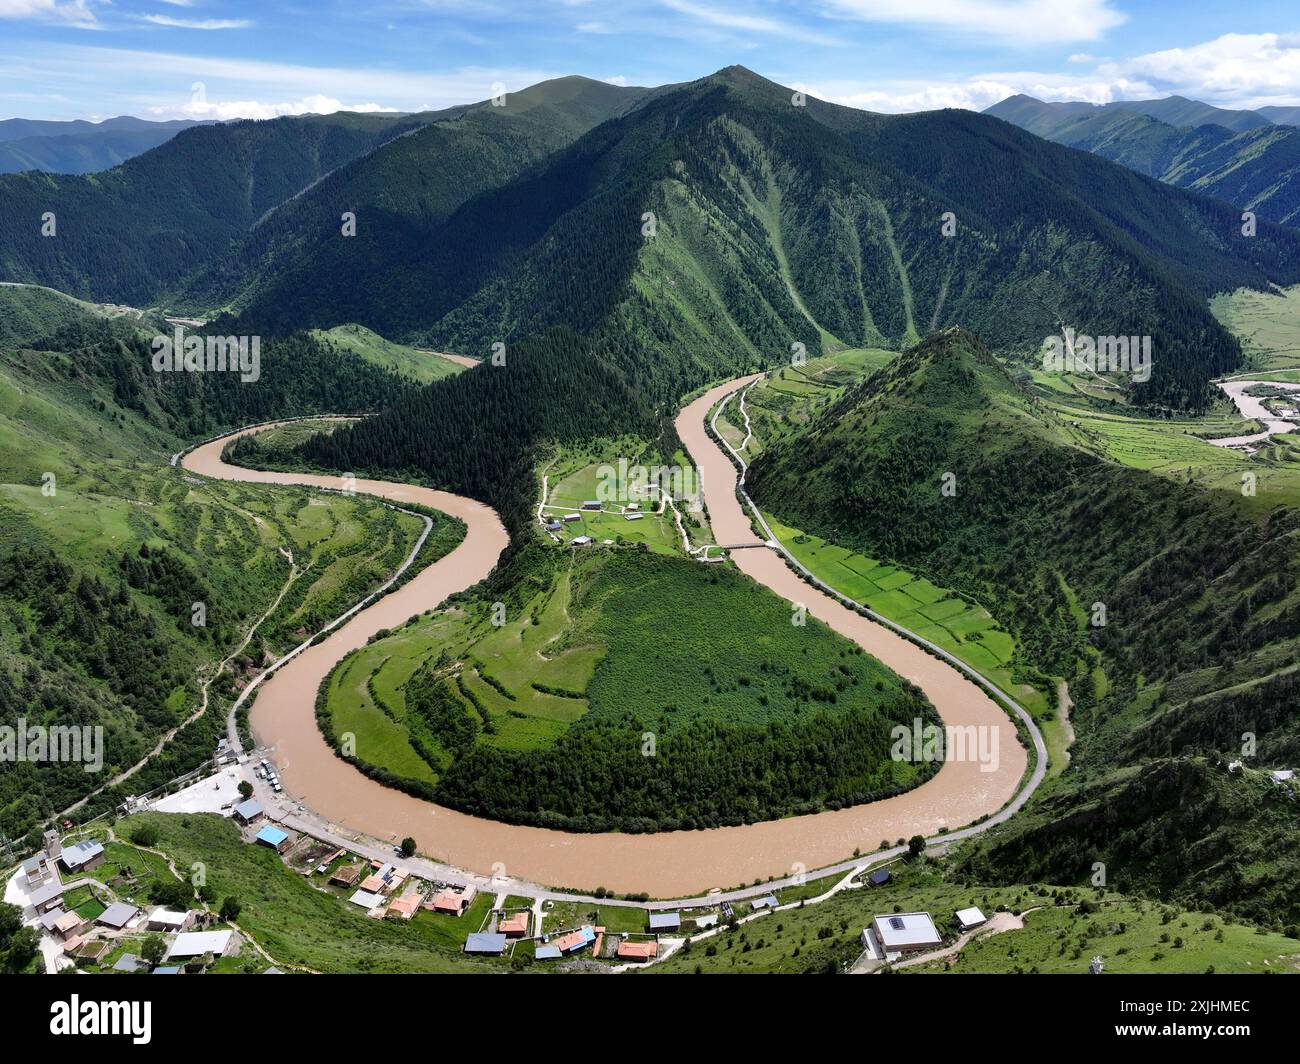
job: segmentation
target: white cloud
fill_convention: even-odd
[[[828,81],[794,86],[818,98],[863,109],[889,113],[903,113],[951,107],[975,110],[982,110],[1009,96],[1021,93],[1046,100],[1104,103],[1123,98],[1140,98],[1159,94],[1148,84],[1130,79],[1115,81],[1097,77],[1075,77],[1033,71],[989,73],[961,81],[933,82],[918,80],[889,80],[868,82]]]
[[[163,15],[150,14],[139,17],[144,21],[155,25],[204,31],[247,28],[252,25],[251,20],[241,19],[180,19]]]
[[[1227,34],[1197,45],[1147,53],[1121,62],[1102,64],[1098,73],[1137,78],[1155,86],[1159,94],[1173,93],[1194,96],[1207,101],[1241,107],[1261,106],[1275,102],[1292,102],[1300,98],[1300,34]]]
[[[1300,34],[1229,34],[1197,45],[1148,53],[1123,60],[1099,60],[1089,56],[1070,57],[1081,63],[1096,63],[1091,72],[1002,71],[981,73],[964,79],[933,82],[925,80],[822,81],[795,86],[818,97],[851,106],[893,113],[944,107],[959,107],[981,110],[1010,95],[1022,93],[1050,101],[1078,101],[1102,104],[1115,101],[1181,95],[1229,108],[1251,108],[1275,104],[1283,105],[1300,103]]]
[[[95,14],[90,10],[88,0],[0,0],[0,20],[30,20],[88,26],[95,24]]]
[[[778,36],[791,40],[826,45],[835,45],[841,43],[836,38],[806,30],[788,22],[759,15],[745,14],[696,2],[692,0],[659,0],[663,6],[677,13],[721,29]]]
[[[209,57],[171,52],[51,44],[28,49],[12,63],[0,64],[0,101],[35,91],[67,101],[67,112],[84,109],[86,100],[96,100],[95,107],[116,113],[146,113],[158,117],[192,117],[198,114],[190,97],[194,83],[206,85],[207,118],[221,115],[259,117],[271,114],[337,109],[394,109],[402,111],[437,109],[491,98],[496,82],[513,92],[571,71],[518,67],[469,67],[443,72],[406,71],[359,67],[319,67],[233,58]]]
[[[394,112],[399,109],[372,103],[347,104],[337,99],[321,95],[312,95],[299,100],[289,101],[263,102],[252,100],[230,101],[209,101],[205,99],[192,99],[184,106],[164,106],[147,108],[150,115],[155,117],[229,120],[240,119],[267,119],[298,114],[331,114],[341,111],[369,113]]]
[[[991,36],[1021,44],[1032,44],[1097,40],[1107,31],[1126,21],[1126,15],[1111,6],[1111,0],[825,0],[829,13],[865,21],[930,27],[962,33]]]

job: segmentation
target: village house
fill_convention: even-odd
[[[104,847],[98,841],[86,840],[75,844],[63,850],[59,858],[68,872],[80,874],[92,870],[102,864],[105,859]]]
[[[871,930],[886,955],[920,951],[936,947],[941,944],[942,938],[928,913],[917,912],[911,913],[877,915],[873,920]]]
[[[333,885],[344,887],[351,887],[359,881],[362,865],[345,865],[339,867],[331,876],[329,882]]]
[[[414,892],[394,900],[389,904],[386,916],[395,917],[405,920],[412,919],[420,907],[421,897],[418,893]]]
[[[638,962],[646,962],[657,956],[658,950],[658,943],[653,940],[634,941],[622,941],[617,948],[616,955],[619,959]]]
[[[120,930],[124,928],[139,914],[140,910],[134,905],[119,901],[108,906],[96,919],[96,923],[113,930]]]
[[[149,931],[169,933],[179,933],[189,931],[195,924],[197,914],[191,910],[181,911],[158,907],[147,917],[146,926]]]

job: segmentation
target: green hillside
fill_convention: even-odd
[[[488,102],[439,114],[378,150],[364,154],[258,218],[227,249],[181,283],[176,297],[183,303],[218,309],[259,305],[259,326],[280,330],[311,326],[328,327],[356,320],[392,337],[391,322],[373,314],[371,285],[397,255],[424,239],[457,208],[479,194],[501,186],[550,153],[565,146],[596,125],[633,107],[646,91],[571,76],[546,82],[506,96],[500,107]],[[295,314],[308,290],[316,290],[320,299],[308,314]],[[355,235],[345,239],[340,233],[344,211],[356,215]]]
[[[1279,495],[1244,493],[1122,464],[1077,432],[1074,418],[1019,383],[970,335],[954,330],[918,345],[814,416],[804,428],[762,450],[747,481],[757,502],[780,520],[868,557],[905,568],[982,605],[1015,640],[1026,666],[1069,681],[1076,738],[1070,767],[1045,793],[1052,816],[1021,815],[989,836],[1005,874],[1067,881],[1095,859],[1123,872],[1127,889],[1164,891],[1257,913],[1255,895],[1294,917],[1300,910],[1286,845],[1253,867],[1250,891],[1234,869],[1245,870],[1253,843],[1244,834],[1225,832],[1203,846],[1179,845],[1175,803],[1189,816],[1210,800],[1210,782],[1188,758],[1239,758],[1244,731],[1259,737],[1251,764],[1285,766],[1300,753],[1300,721],[1292,711],[1293,661],[1300,629],[1295,513]],[[1140,847],[1085,814],[1090,795],[1132,788],[1134,772],[1179,780],[1163,800],[1100,801],[1110,817],[1137,816],[1143,821]],[[1234,775],[1221,781],[1232,801],[1252,805]]]
[[[431,352],[392,342],[362,326],[351,324],[312,332],[313,336],[332,349],[339,349],[356,355],[367,362],[420,383],[425,383],[451,376],[463,371],[465,367]]]
[[[96,796],[78,816],[92,815],[169,780],[211,756],[230,701],[256,666],[288,650],[388,578],[409,552],[424,525],[371,500],[203,480],[169,465],[169,457],[187,441],[229,425],[312,408],[353,409],[388,400],[411,386],[346,354],[332,354],[305,340],[267,346],[263,381],[246,387],[200,374],[190,381],[152,372],[148,344],[131,316],[110,317],[49,290],[0,287],[0,318],[8,330],[0,344],[0,717],[5,724],[98,726],[104,729],[103,768],[88,774],[79,762],[0,764],[0,834],[18,838],[145,757],[161,737],[199,711],[208,688],[209,709],[133,778]],[[422,558],[434,558],[460,540],[460,523],[440,518]],[[256,625],[248,645],[218,674],[217,665],[233,654]],[[40,348],[12,342],[25,332]]]
[[[89,298],[144,306],[158,297],[162,290],[209,259],[220,255],[231,241],[265,213],[337,167],[392,138],[426,123],[428,117],[342,114],[202,125],[183,131],[159,147],[100,174],[68,177],[35,172],[0,175],[0,197],[9,207],[0,223],[0,276],[7,280],[36,282]],[[55,215],[54,235],[43,235],[40,223],[47,211]]]

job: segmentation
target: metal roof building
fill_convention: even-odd
[[[474,954],[499,955],[505,951],[507,944],[507,939],[504,934],[479,932],[469,934],[464,947],[464,952]]]
[[[107,908],[96,918],[96,922],[108,927],[116,929],[121,929],[137,915],[139,910],[136,906],[123,902],[115,902]]]
[[[925,912],[877,915],[872,921],[877,939],[887,952],[894,952],[921,949],[939,945],[942,939],[929,914]]]
[[[262,828],[256,835],[256,841],[277,850],[289,839],[287,833],[269,825]]]
[[[249,823],[261,816],[264,811],[260,802],[253,798],[249,798],[235,806],[234,812],[237,817],[245,823]]]
[[[178,934],[167,955],[167,959],[197,957],[211,952],[214,956],[223,956],[229,945],[234,933],[228,929],[223,931],[189,932]]]
[[[75,871],[83,868],[104,855],[104,848],[98,841],[87,840],[78,843],[63,850],[60,859],[68,870]]]
[[[679,929],[681,924],[681,917],[679,912],[653,913],[649,914],[649,929],[654,930],[672,930]]]

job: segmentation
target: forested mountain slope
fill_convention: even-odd
[[[379,258],[363,262],[367,285],[355,285],[346,257],[302,268],[313,284],[271,289],[249,301],[241,327],[275,329],[356,321],[391,337],[483,356],[492,348],[558,325],[594,337],[631,381],[661,401],[714,374],[787,359],[796,341],[812,352],[844,345],[901,345],[951,323],[969,326],[999,349],[1029,354],[1064,323],[1091,335],[1152,335],[1157,353],[1152,380],[1134,388],[1140,402],[1196,408],[1209,400],[1208,378],[1238,364],[1238,345],[1207,312],[1204,299],[1213,291],[1300,278],[1300,237],[1265,223],[1253,239],[1240,236],[1240,217],[1228,205],[1180,192],[1084,154],[1065,150],[982,116],[956,111],[884,117],[814,101],[795,107],[788,91],[739,67],[661,93],[623,117],[605,123],[501,188],[472,198],[440,222],[392,235]],[[943,214],[955,216],[955,235],[944,236]]]
[[[7,206],[0,220],[0,278],[44,284],[77,295],[119,303],[148,304],[165,287],[217,254],[266,212],[333,169],[401,133],[422,126],[429,118],[341,114],[215,124],[186,130],[159,147],[104,173],[81,176],[60,176],[35,172],[0,176],[0,198]],[[45,214],[54,215],[53,236],[45,224]]]
[[[164,299],[174,308],[183,306],[182,280],[197,275],[190,294],[201,310],[220,305],[256,280],[270,281],[301,252],[302,243],[340,237],[342,211],[369,212],[373,226],[359,225],[360,247],[383,235],[383,221],[394,207],[437,216],[468,196],[502,181],[532,159],[627,108],[647,91],[576,79],[558,79],[506,97],[502,108],[488,102],[411,115],[342,113],[226,123],[187,130],[165,144],[110,171],[76,178],[33,173],[0,176],[0,196],[9,208],[0,222],[0,279],[41,283],[78,295],[143,306]],[[280,217],[275,209],[309,192],[322,178],[379,147],[442,122],[450,125],[413,144],[395,143],[388,163],[360,171],[356,188],[347,179],[322,189],[322,197]],[[53,237],[41,231],[45,213],[52,213],[58,226]],[[201,273],[204,264],[232,261],[210,277]],[[346,275],[354,279],[363,263],[353,261]]]
[[[203,307],[243,306],[250,298],[269,308],[301,299],[300,292],[323,284],[336,298],[351,289],[367,290],[372,275],[390,263],[394,248],[410,247],[472,196],[505,183],[535,161],[568,144],[594,126],[633,107],[650,90],[615,86],[575,76],[548,81],[505,97],[498,106],[490,102],[459,110],[331,173],[318,184],[263,216],[230,249],[180,285],[179,301]],[[342,213],[356,215],[355,236],[342,236]],[[341,322],[332,320],[285,320],[290,327]]]
[[[972,335],[951,330],[916,346],[754,461],[748,484],[759,505],[800,528],[930,577],[985,605],[1014,635],[1034,664],[1069,681],[1077,739],[1070,766],[1041,808],[1052,813],[1020,815],[999,830],[985,846],[1004,874],[1032,876],[1032,868],[1071,883],[1099,860],[1131,886],[1192,896],[1258,913],[1270,904],[1300,916],[1294,871],[1299,835],[1293,811],[1276,821],[1285,834],[1247,891],[1242,871],[1262,854],[1255,837],[1218,827],[1201,846],[1186,845],[1216,805],[1241,820],[1258,787],[1243,775],[1228,775],[1226,761],[1240,756],[1243,731],[1259,736],[1252,765],[1285,764],[1300,756],[1300,717],[1295,708],[1293,663],[1300,638],[1300,516],[1283,506],[1261,516],[1238,494],[1210,491],[1116,464],[1074,445],[1056,417],[1017,385]],[[1103,625],[1093,625],[1097,602],[1104,606]],[[1260,805],[1262,815],[1285,796]],[[956,491],[942,491],[948,473]]]
[[[1220,124],[1213,115],[1196,125],[1182,124],[1183,113],[1172,109],[1162,121],[1159,111],[1146,113],[1118,104],[1100,108],[1083,105],[1048,103],[1016,95],[984,111],[1056,142],[1097,154],[1150,177],[1222,199],[1272,221],[1294,226],[1300,218],[1300,127],[1263,121]],[[1222,112],[1231,115],[1246,115],[1250,112]]]

